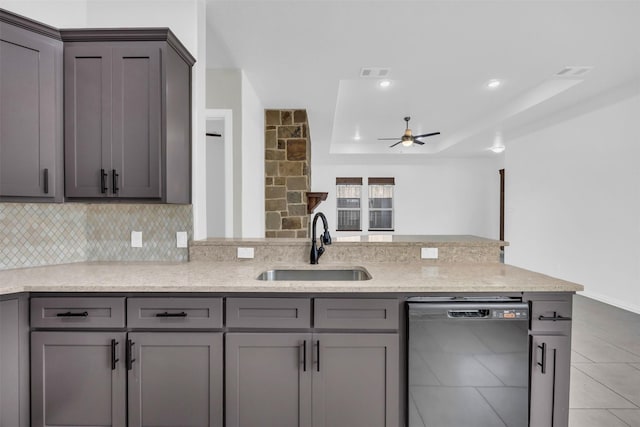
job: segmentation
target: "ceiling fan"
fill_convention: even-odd
[[[389,146],[392,147],[402,143],[403,146],[410,146],[413,144],[424,145],[423,141],[417,140],[420,138],[432,136],[441,134],[440,132],[436,132],[418,135],[413,135],[411,129],[409,129],[408,125],[411,118],[408,116],[404,118],[406,124],[406,128],[404,133],[399,141]],[[378,140],[396,140],[399,138],[378,138]]]

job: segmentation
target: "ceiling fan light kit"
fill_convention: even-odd
[[[411,118],[408,116],[403,118],[406,123],[406,127],[405,131],[400,140],[390,146],[390,148],[394,147],[399,144],[401,144],[406,147],[408,147],[414,144],[421,145],[426,144],[418,138],[428,137],[441,134],[440,132],[436,132],[418,135],[413,135],[412,131],[409,127],[409,122]],[[378,138],[378,140],[397,140],[397,138]]]

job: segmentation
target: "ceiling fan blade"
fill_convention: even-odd
[[[396,142],[396,143],[389,146],[390,148],[394,147],[399,144],[403,142],[401,141],[400,141]]]
[[[397,140],[397,138],[378,138],[378,140]]]
[[[414,138],[419,138],[432,136],[441,134],[439,133],[441,132],[432,132],[434,133],[430,133],[419,135],[415,135]]]
[[[414,139],[413,143],[416,144],[420,145],[424,145],[425,143],[422,141],[420,141],[416,139]]]

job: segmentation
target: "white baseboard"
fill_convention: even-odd
[[[609,297],[604,295],[588,291],[579,292],[577,293],[584,296],[625,310],[630,311],[637,314],[640,314],[640,306],[630,304],[626,301],[622,301],[618,299]]]

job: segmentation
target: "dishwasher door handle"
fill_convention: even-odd
[[[452,318],[486,318],[490,317],[491,311],[488,309],[464,309],[460,310],[448,310],[447,317]]]

